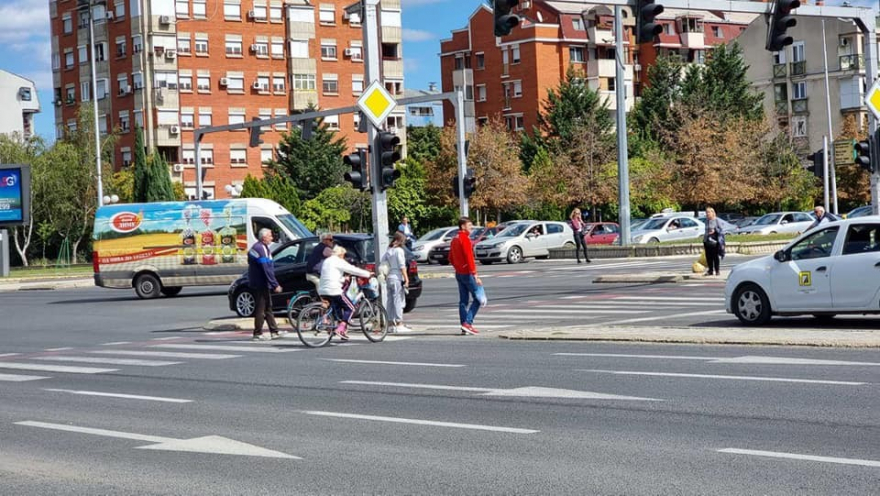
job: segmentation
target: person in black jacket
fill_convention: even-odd
[[[259,231],[259,241],[252,246],[248,253],[248,276],[249,284],[253,291],[255,299],[253,339],[262,341],[280,337],[279,330],[272,311],[271,292],[279,293],[283,290],[276,279],[274,271],[274,264],[269,246],[273,240],[273,235],[270,229],[264,228]],[[268,324],[271,337],[266,337],[262,331],[264,320]]]

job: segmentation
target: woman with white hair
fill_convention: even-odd
[[[333,248],[331,256],[323,261],[318,291],[320,296],[330,301],[333,310],[339,322],[335,333],[344,341],[348,340],[347,328],[352,317],[355,307],[345,294],[345,289],[349,286],[346,282],[346,274],[358,277],[372,277],[371,273],[352,265],[345,260],[346,248],[337,245]]]

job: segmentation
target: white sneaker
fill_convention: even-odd
[[[409,333],[414,331],[404,325],[400,325],[395,328],[395,333]]]

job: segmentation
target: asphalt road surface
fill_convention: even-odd
[[[0,493],[17,495],[128,494],[875,494],[880,480],[880,352],[873,350],[510,342],[486,335],[460,336],[443,326],[431,336],[391,336],[382,344],[370,344],[362,338],[318,350],[304,349],[293,336],[269,343],[251,343],[246,333],[209,333],[200,328],[207,319],[229,315],[223,288],[187,290],[179,297],[140,302],[131,292],[94,289],[0,294]],[[557,313],[550,305],[570,305],[590,311],[602,297],[630,313],[562,314],[561,323],[591,321],[598,323],[666,315],[663,320],[644,320],[632,325],[653,325],[713,319],[732,326],[726,314],[684,315],[723,309],[721,304],[686,306],[723,294],[718,282],[693,286],[592,286],[588,274],[595,270],[616,271],[609,261],[603,270],[545,262],[483,269],[491,303],[478,322],[543,322]],[[433,319],[454,325],[455,288],[451,279],[427,279],[424,297],[409,324]],[[507,305],[504,315],[490,312],[495,305]]]

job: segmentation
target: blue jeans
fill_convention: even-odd
[[[459,303],[459,308],[460,322],[463,324],[473,324],[474,319],[480,307],[480,303],[477,299],[476,294],[477,286],[475,277],[471,275],[456,274],[456,280],[458,284],[459,294],[460,298]]]

